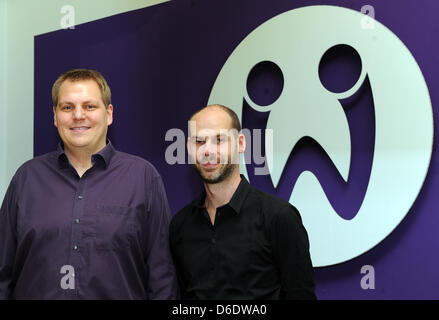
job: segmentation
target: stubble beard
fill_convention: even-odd
[[[219,173],[214,176],[214,177],[210,178],[205,175],[203,171],[199,166],[195,164],[193,165],[196,171],[204,182],[210,184],[216,184],[221,182],[225,180],[230,177],[234,170],[237,165],[238,164],[232,164],[228,163],[224,167],[220,168]]]

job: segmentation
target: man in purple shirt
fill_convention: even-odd
[[[150,163],[138,157],[117,151],[106,138],[108,127],[113,122],[113,109],[110,90],[105,80],[98,71],[75,69],[62,74],[55,83],[52,90],[54,121],[62,142],[56,151],[35,158],[22,165],[15,174],[6,193],[0,212],[0,299],[175,299],[177,295],[176,279],[168,244],[169,207],[161,177]]]

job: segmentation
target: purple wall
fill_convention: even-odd
[[[359,11],[366,2],[353,0],[319,1],[191,0],[178,0],[76,26],[75,30],[60,30],[35,37],[35,97],[34,144],[35,156],[55,149],[58,139],[51,110],[51,86],[59,74],[69,69],[82,67],[100,70],[112,88],[115,121],[110,128],[110,139],[119,150],[138,155],[152,162],[163,176],[172,211],[175,213],[197,195],[201,188],[200,180],[188,165],[167,165],[164,155],[169,143],[164,138],[168,128],[179,128],[186,132],[188,118],[196,110],[206,104],[215,79],[228,57],[245,36],[262,23],[280,13],[303,6],[322,4],[341,6]],[[321,299],[438,299],[439,259],[436,254],[439,242],[437,231],[439,219],[436,215],[435,193],[439,191],[437,168],[438,154],[435,140],[430,168],[421,193],[404,220],[389,236],[374,248],[359,257],[338,265],[316,269],[317,296]],[[310,170],[319,175],[319,179],[339,207],[340,215],[349,218],[355,210],[368,183],[373,150],[374,122],[373,101],[370,85],[366,82],[360,93],[345,109],[351,128],[352,146],[362,146],[352,150],[353,170],[358,187],[346,186],[340,181],[332,164],[314,141],[306,140],[296,147],[291,160],[296,162],[286,174],[277,190],[273,189],[266,177],[251,177],[253,185],[288,199],[292,186],[288,181],[294,181],[303,170]],[[436,15],[439,3],[432,1],[371,0],[366,3],[375,7],[375,17],[399,37],[411,52],[421,68],[430,91],[435,123],[437,122],[438,76],[438,21]],[[322,82],[344,85],[345,77],[355,77],[359,62],[347,52],[339,54],[342,59],[329,59],[321,73]],[[248,82],[248,92],[258,99],[267,99],[266,93],[274,95],[283,81],[269,67],[250,75]],[[360,285],[361,275],[360,270],[363,265],[374,265],[376,279],[374,290],[363,290]],[[266,119],[253,117],[244,107],[243,120],[247,128],[262,128]],[[346,67],[346,72],[334,74],[341,67]]]

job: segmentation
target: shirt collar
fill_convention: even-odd
[[[107,138],[107,142],[106,146],[97,153],[92,155],[92,163],[100,162],[101,161],[105,169],[109,166],[110,162],[116,151],[109,140]],[[62,142],[60,142],[57,147],[56,156],[62,166],[65,167],[69,165],[69,162],[64,150],[64,146]]]
[[[228,205],[238,214],[241,210],[243,204],[247,196],[247,195],[251,188],[251,186],[245,176],[241,174],[241,180],[229,203],[225,204],[224,206]],[[204,189],[201,194],[197,199],[195,203],[195,206],[200,209],[204,208],[205,201],[206,197],[206,192]]]

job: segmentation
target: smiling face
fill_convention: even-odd
[[[113,107],[111,104],[106,107],[102,99],[100,88],[96,82],[92,79],[75,81],[65,80],[60,87],[57,105],[53,107],[54,117],[54,122],[64,146],[65,150],[73,153],[76,151],[84,151],[93,154],[98,152],[105,147],[108,127],[113,121]]]
[[[204,109],[192,117],[190,124],[190,136],[188,140],[188,149],[193,161],[196,170],[204,182],[212,184],[222,182],[233,174],[239,175],[239,153],[243,152],[245,148],[245,139],[243,135],[238,133],[238,131],[232,128],[232,122],[230,116],[220,107],[213,106]]]

